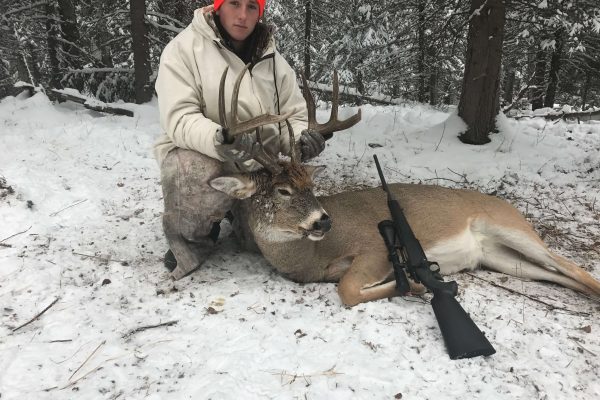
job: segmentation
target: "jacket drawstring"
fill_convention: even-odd
[[[279,97],[277,81],[276,77],[276,73],[275,56],[273,56],[273,75],[275,90],[277,102],[277,110],[278,114],[281,114],[280,109],[280,101]],[[279,134],[281,138],[282,132],[281,121],[279,123],[278,121]]]

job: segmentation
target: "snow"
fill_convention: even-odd
[[[0,175],[15,192],[0,189],[0,395],[2,399],[352,399],[452,399],[600,399],[600,330],[598,302],[551,284],[526,282],[487,271],[451,276],[460,284],[459,300],[496,348],[496,355],[456,361],[449,360],[427,297],[383,300],[348,308],[341,305],[334,283],[296,284],[277,275],[260,256],[243,252],[229,235],[227,223],[216,252],[198,272],[178,282],[171,282],[161,260],[166,248],[161,226],[162,202],[158,168],[150,150],[159,132],[156,104],[126,105],[136,112],[133,118],[100,114],[73,103],[53,104],[40,92],[29,99],[24,96],[6,98],[0,102],[1,139]],[[456,137],[465,126],[452,109],[446,113],[423,105],[362,106],[363,120],[348,132],[336,134],[315,164],[329,165],[317,183],[321,194],[379,183],[371,155],[378,154],[388,181],[421,182],[473,187],[509,198],[529,216],[556,252],[570,257],[599,278],[600,123],[579,124],[538,118],[514,120],[499,116],[500,132],[485,146],[464,146]],[[563,309],[549,309],[544,304],[494,286],[484,280],[507,287]],[[58,299],[38,320],[12,332]],[[355,108],[343,108],[341,118],[355,112]],[[326,119],[326,110],[319,110],[319,118]]]

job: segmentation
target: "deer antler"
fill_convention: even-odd
[[[251,158],[255,160],[274,175],[281,174],[282,168],[278,162],[277,156],[268,153],[262,145],[258,128],[264,125],[277,123],[286,120],[294,112],[289,112],[282,115],[274,115],[267,113],[242,122],[239,121],[237,116],[239,91],[241,82],[250,64],[247,64],[237,77],[234,86],[231,101],[231,123],[227,122],[225,106],[225,102],[224,87],[229,67],[226,67],[222,75],[219,87],[219,97],[218,101],[219,107],[219,116],[221,125],[228,130],[228,134],[234,137],[244,133],[256,130],[257,142],[253,144],[250,153]],[[247,149],[237,149],[241,151]]]
[[[353,126],[361,120],[361,110],[359,109],[357,113],[350,117],[340,121],[338,118],[339,91],[338,74],[334,69],[333,79],[332,106],[331,115],[328,122],[323,124],[318,124],[316,120],[316,108],[314,98],[308,86],[307,80],[304,74],[300,73],[303,83],[302,91],[307,105],[308,113],[308,128],[316,131],[323,135],[331,134],[335,132],[347,129]],[[326,136],[326,140],[330,138]]]
[[[225,112],[224,86],[229,67],[226,67],[222,75],[219,90],[219,113],[221,125],[227,128],[230,135],[234,137],[242,133],[248,132],[264,125],[282,122],[292,115],[293,111],[280,115],[275,115],[267,113],[258,116],[245,121],[239,121],[237,116],[238,108],[237,109],[240,85],[243,78],[250,65],[251,64],[247,64],[237,77],[234,86],[231,101],[231,120],[228,125]]]

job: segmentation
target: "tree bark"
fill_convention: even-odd
[[[511,104],[514,96],[514,90],[516,77],[516,73],[514,68],[509,67],[505,73],[504,86],[504,94],[503,99],[506,104]]]
[[[589,89],[591,82],[591,78],[592,74],[589,70],[586,74],[586,77],[582,92],[582,110],[583,110],[587,109],[585,108],[589,91]]]
[[[505,5],[503,0],[471,0],[471,19],[469,25],[466,59],[462,90],[459,105],[459,115],[468,126],[468,130],[460,135],[460,139],[463,143],[474,144],[484,144],[490,141],[489,134],[495,127],[495,120],[499,107],[499,95],[500,67],[502,59],[502,48],[505,18]]]
[[[130,0],[130,12],[133,56],[134,54],[135,97],[136,103],[139,104],[149,101],[152,97],[152,93],[149,82],[151,72],[149,56],[149,45],[147,35],[147,27],[145,23],[145,12],[146,14],[145,0]]]
[[[438,90],[439,68],[435,65],[431,65],[429,69],[428,92],[429,90],[429,105],[438,105]],[[430,44],[428,47],[428,54],[429,60],[435,60],[437,56],[435,50],[434,46]]]
[[[426,53],[425,38],[425,18],[424,11],[425,7],[424,0],[419,0],[417,7],[418,7],[418,21],[419,21],[417,29],[418,41],[417,70],[417,77],[418,81],[417,86],[418,93],[417,94],[417,98],[419,102],[425,102],[426,95],[425,72],[425,57]]]
[[[312,0],[305,0],[305,21],[304,44],[304,73],[308,80],[311,75],[311,70],[310,66],[311,62],[310,52],[311,42],[311,36],[312,14]]]
[[[558,87],[559,73],[561,65],[562,54],[564,46],[564,41],[563,37],[565,33],[564,28],[560,28],[555,33],[555,47],[551,57],[548,86],[544,101],[544,107],[553,107],[555,102],[556,93]]]
[[[536,54],[535,63],[535,69],[533,81],[534,83],[534,87],[532,90],[532,98],[531,102],[533,111],[543,107],[544,101],[543,102],[545,84],[546,62],[546,54],[544,50],[540,49]]]

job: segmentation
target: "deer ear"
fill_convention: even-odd
[[[322,165],[316,166],[309,165],[305,165],[305,168],[308,173],[311,177],[312,181],[317,176],[323,171],[325,170],[326,166]]]
[[[209,182],[209,185],[216,190],[220,191],[227,194],[232,197],[239,199],[244,199],[253,195],[256,191],[256,183],[247,176],[235,174],[237,175],[224,176],[213,179]]]

